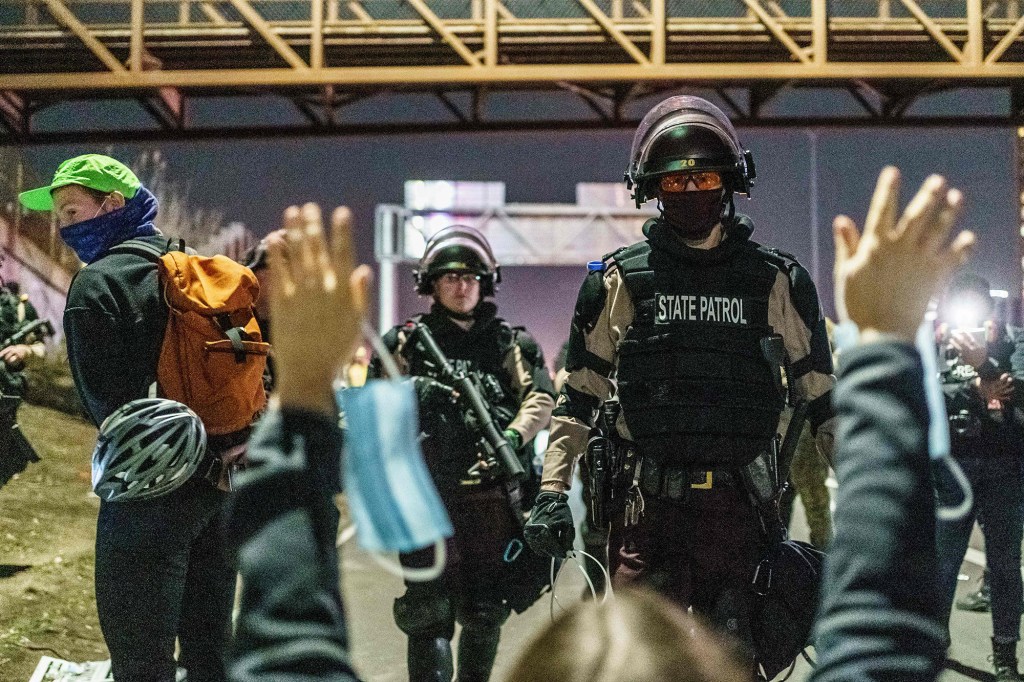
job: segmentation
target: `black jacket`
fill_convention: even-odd
[[[105,256],[82,269],[72,281],[64,314],[64,328],[70,366],[77,389],[90,418],[97,426],[118,407],[132,400],[146,397],[149,385],[155,380],[156,368],[169,312],[159,289],[157,265],[139,255],[114,253]],[[159,235],[140,239],[163,246],[168,243],[167,237]]]
[[[930,479],[927,432],[929,422],[923,387],[923,372],[920,357],[912,346],[896,343],[873,343],[844,352],[834,403],[839,421],[836,473],[839,482],[835,519],[835,536],[827,561],[816,631],[817,668],[810,679],[816,681],[931,681],[937,678],[945,658],[945,627],[938,594],[934,494]]]

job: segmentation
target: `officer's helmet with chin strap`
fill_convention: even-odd
[[[652,109],[642,120],[635,134],[632,146],[630,164],[624,177],[638,208],[646,201],[656,196],[659,177],[669,174],[683,172],[716,171],[721,173],[728,202],[733,192],[749,194],[756,174],[752,154],[743,148],[729,119],[720,109],[705,99],[693,96],[674,96],[665,100]]]
[[[474,273],[480,277],[480,292],[482,297],[493,296],[501,279],[500,268],[487,241],[479,231],[467,226],[455,225],[442,229],[429,239],[414,275],[417,293],[423,295],[433,294],[433,283],[440,276],[450,272]]]

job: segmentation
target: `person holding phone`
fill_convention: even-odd
[[[1022,611],[1021,544],[1024,531],[1024,482],[1021,471],[1021,459],[1024,454],[1024,416],[1022,394],[1016,393],[1016,383],[1024,379],[1024,330],[997,321],[989,283],[978,275],[963,272],[950,283],[942,304],[942,315],[956,325],[948,334],[947,368],[943,372],[942,381],[950,422],[952,453],[970,481],[974,495],[974,508],[963,518],[956,521],[941,520],[936,527],[940,570],[940,589],[947,618],[955,595],[957,579],[976,517],[985,519],[983,523],[993,626],[993,664],[996,680],[1019,680],[1016,653]]]

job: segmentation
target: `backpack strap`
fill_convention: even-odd
[[[109,249],[106,254],[129,254],[139,256],[152,262],[158,262],[164,254],[173,251],[185,251],[185,245],[184,240],[179,240],[168,239],[163,247],[142,239],[129,239]]]
[[[243,341],[249,340],[244,328],[233,325],[229,315],[225,313],[219,315],[215,318],[222,331],[231,342],[235,357],[235,361],[240,364],[246,362],[246,353]]]

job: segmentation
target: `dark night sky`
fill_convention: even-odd
[[[418,135],[384,137],[313,138],[147,145],[162,150],[174,176],[191,182],[191,196],[197,206],[221,208],[229,220],[240,220],[260,235],[274,228],[282,209],[291,202],[315,201],[325,205],[349,204],[357,217],[357,240],[362,260],[372,259],[372,212],[377,203],[401,203],[406,179],[499,180],[506,183],[509,202],[572,202],[577,181],[620,182],[633,136],[628,130],[591,132]],[[964,226],[978,231],[982,242],[972,268],[988,277],[994,287],[1019,291],[1020,279],[1015,233],[1017,229],[1013,151],[1015,131],[1009,129],[817,130],[819,169],[819,286],[826,309],[831,309],[831,217],[845,211],[861,222],[880,167],[893,162],[905,171],[905,200],[930,171],[942,173],[968,194]],[[755,219],[755,239],[793,252],[810,269],[813,261],[810,198],[810,134],[799,129],[740,130],[742,140],[755,154],[759,177],[751,200],[739,199],[738,208]],[[583,273],[581,268],[509,268],[497,301],[504,317],[517,324],[525,324],[541,341],[550,360],[566,335],[575,294]],[[61,159],[96,149],[79,146],[26,148],[25,157],[41,177],[48,178]],[[403,315],[422,309],[411,292],[411,277],[399,281]],[[129,161],[142,149],[132,145],[116,145],[113,154]]]

